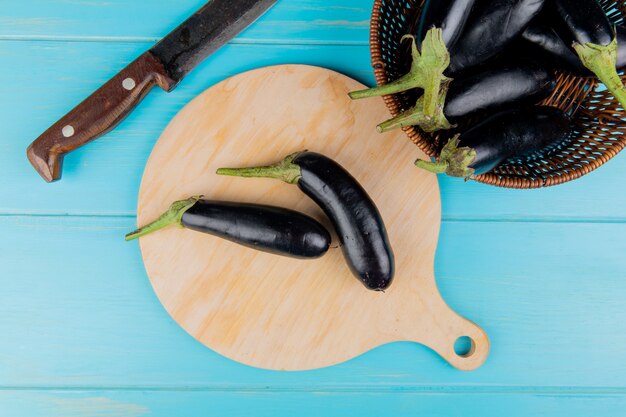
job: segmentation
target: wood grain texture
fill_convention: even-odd
[[[21,2],[14,2],[4,9],[0,21],[0,38],[17,39],[77,39],[147,40],[155,41],[168,33],[207,2],[209,0],[179,0],[174,3],[170,0],[109,0],[105,1],[28,0]],[[356,43],[367,45],[371,2],[359,0],[335,0],[330,3],[324,0],[281,0],[265,16],[238,37],[238,42],[283,43]]]
[[[0,21],[0,95],[0,238],[0,414],[14,417],[99,415],[103,416],[156,415],[278,416],[413,415],[435,416],[622,415],[626,369],[626,321],[622,320],[626,264],[626,154],[585,178],[551,190],[515,193],[441,177],[443,223],[435,265],[440,292],[454,309],[484,325],[493,342],[488,362],[474,373],[458,372],[432,351],[414,343],[394,343],[377,348],[344,364],[311,372],[275,372],[246,367],[219,355],[189,337],[164,311],[146,279],[138,248],[123,241],[123,235],[135,226],[136,198],[144,165],[155,142],[171,118],[194,97],[217,82],[242,71],[273,64],[300,63],[333,68],[370,85],[374,84],[369,62],[367,25],[371,0],[282,0],[269,14],[191,74],[171,95],[155,91],[117,130],[66,158],[63,182],[45,185],[26,161],[23,150],[38,135],[90,93],[133,60],[204,2],[200,0],[72,0],[4,1]]]
[[[352,102],[346,94],[363,86],[338,73],[316,67],[291,65],[268,67],[235,76],[211,88],[190,103],[170,123],[155,146],[146,167],[139,196],[138,223],[143,225],[155,219],[174,201],[201,194],[210,199],[251,202],[298,209],[327,223],[318,207],[297,189],[274,181],[215,177],[218,167],[267,164],[299,150],[318,151],[338,161],[359,180],[377,204],[386,223],[396,258],[396,277],[391,288],[384,293],[369,292],[351,274],[338,247],[319,260],[306,262],[260,253],[191,231],[171,229],[142,238],[141,245],[146,269],[160,301],[176,321],[191,335],[221,354],[245,364],[268,369],[299,370],[318,368],[338,364],[383,344],[401,340],[415,341],[430,347],[459,369],[473,370],[486,361],[490,343],[482,329],[457,315],[445,304],[436,287],[433,268],[441,215],[437,177],[416,170],[411,163],[412,146],[397,132],[382,137],[371,127],[387,113],[381,103]],[[464,335],[474,340],[474,350],[465,358],[454,353],[454,342]]]
[[[244,389],[284,391],[304,390],[401,391],[416,389],[439,392],[510,389],[517,392],[536,389],[539,396],[545,390],[589,392],[626,388],[626,361],[622,361],[626,337],[626,321],[622,320],[626,262],[626,224],[467,222],[443,222],[435,267],[441,295],[455,310],[485,326],[493,346],[486,364],[474,372],[458,372],[431,350],[415,343],[394,343],[377,348],[344,364],[309,372],[274,372],[243,366],[206,348],[182,330],[161,306],[146,276],[138,244],[124,242],[123,235],[135,227],[135,218],[56,216],[0,216],[0,289],[0,388],[71,387],[137,389]],[[505,236],[515,244],[503,245],[497,236]]]
[[[0,214],[68,214],[134,216],[136,212],[136,198],[144,166],[155,142],[171,118],[195,96],[226,77],[257,67],[290,62],[330,67],[368,84],[372,83],[367,47],[325,46],[229,45],[205,62],[170,94],[154,90],[129,118],[110,134],[67,156],[64,165],[64,180],[51,185],[43,183],[24,157],[24,149],[42,132],[149,46],[144,44],[84,42],[1,42],[0,57],[3,61],[0,73],[14,82],[0,84],[0,94],[11,99],[0,100],[0,122],[4,128],[0,145],[0,173],[4,179],[0,184]],[[444,219],[464,220],[551,221],[626,221],[626,181],[626,155],[619,155],[615,160],[585,178],[553,189],[525,192],[502,190],[448,178],[440,178]]]
[[[253,412],[256,417],[273,417],[277,415],[297,415],[303,417],[318,417],[324,415],[351,416],[379,416],[383,415],[406,416],[418,414],[433,417],[462,417],[471,416],[494,417],[527,417],[530,413],[534,415],[564,416],[581,415],[621,416],[626,403],[626,398],[620,393],[602,393],[576,396],[563,392],[531,393],[455,393],[403,392],[345,392],[325,391],[285,393],[257,391],[224,392],[206,391],[179,392],[173,391],[56,391],[45,391],[0,393],[0,403],[5,405],[4,411],[12,417],[44,416],[49,417],[138,417],[142,416],[161,417],[193,417],[204,415],[227,417],[241,417],[249,415]]]

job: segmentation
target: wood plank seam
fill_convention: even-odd
[[[540,217],[514,218],[501,217],[479,218],[468,217],[464,218],[458,217],[450,217],[442,216],[442,224],[463,223],[479,223],[491,224],[495,223],[506,224],[593,224],[601,225],[618,224],[626,224],[626,218],[592,218],[586,217],[578,219],[562,218],[544,218]],[[58,218],[69,219],[73,218],[77,219],[88,219],[92,218],[106,221],[108,219],[112,220],[127,219],[131,221],[135,220],[137,214],[131,213],[67,213],[69,214],[60,213],[12,212],[8,211],[6,212],[0,212],[0,218],[47,218],[51,219]]]
[[[160,38],[146,37],[117,37],[95,36],[62,36],[22,35],[0,35],[0,42],[55,42],[78,43],[108,43],[131,44],[145,44],[150,45],[154,44],[160,40]],[[274,39],[235,38],[225,45],[256,45],[279,46],[338,46],[361,47],[369,47],[369,43],[365,41],[317,40],[304,40]]]
[[[42,391],[79,392],[99,391],[110,392],[169,392],[244,393],[347,393],[355,394],[386,393],[417,395],[445,394],[450,395],[484,394],[495,395],[541,395],[564,396],[580,395],[601,396],[621,396],[626,395],[626,386],[622,387],[531,386],[494,386],[490,385],[478,386],[430,385],[423,386],[378,384],[349,386],[343,385],[331,385],[321,384],[304,387],[280,386],[247,386],[243,384],[234,386],[189,386],[185,385],[156,387],[144,386],[13,386],[0,386],[0,392]]]

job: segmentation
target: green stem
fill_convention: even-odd
[[[414,163],[418,167],[434,173],[445,173],[450,176],[459,177],[469,179],[474,176],[475,170],[470,166],[475,162],[477,154],[475,150],[468,147],[459,147],[460,141],[460,135],[456,135],[444,146],[439,157],[436,162],[418,160]]]
[[[130,241],[147,235],[171,225],[176,225],[182,228],[182,218],[185,212],[197,203],[202,197],[200,196],[195,196],[188,199],[179,201],[173,203],[168,210],[155,221],[147,225],[140,228],[133,232],[126,235],[126,241]]]
[[[580,58],[583,65],[593,72],[614,96],[619,102],[623,108],[626,108],[626,91],[621,79],[618,74],[616,67],[617,54],[618,46],[616,37],[609,45],[600,45],[589,43],[585,45],[575,44],[574,47]]]
[[[243,168],[221,168],[216,171],[218,175],[239,177],[258,178],[267,178],[278,179],[290,184],[297,184],[301,177],[301,168],[297,165],[293,163],[294,159],[303,152],[298,152],[288,156],[283,160],[275,164],[267,166]]]
[[[442,87],[451,81],[443,74],[450,62],[450,56],[444,41],[441,29],[433,28],[426,35],[422,45],[422,52],[418,50],[414,36],[408,35],[404,36],[401,40],[411,39],[412,63],[409,73],[397,80],[388,84],[370,89],[350,93],[351,99],[358,99],[398,93],[416,88],[424,89],[424,112],[426,116],[434,116]]]
[[[440,161],[433,162],[419,159],[415,161],[415,165],[420,168],[432,173],[437,174],[445,173],[448,168],[448,162],[438,162]]]
[[[414,74],[409,73],[394,81],[387,84],[381,85],[373,88],[351,92],[349,93],[349,97],[354,100],[394,94],[410,90],[411,89],[419,87],[420,81],[415,79]]]
[[[443,74],[450,64],[450,55],[446,45],[443,39],[443,31],[440,29],[431,29],[427,34],[422,45],[422,56],[418,64],[422,69],[425,78],[424,87],[424,114],[427,116],[434,116],[438,103],[441,92],[442,86],[446,86],[452,81]],[[412,48],[416,49],[415,44]]]
[[[429,117],[425,115],[424,104],[424,96],[417,101],[416,106],[394,118],[380,124],[377,128],[380,134],[398,128],[403,128],[407,126],[417,126],[422,130],[429,133],[449,129],[453,127],[447,119],[444,113],[444,109],[448,86],[444,86],[440,94],[437,106],[433,117]]]
[[[406,112],[398,116],[382,123],[377,126],[377,131],[380,133],[385,133],[389,131],[410,126],[418,126],[422,124],[422,120],[416,116],[415,119],[407,117]]]

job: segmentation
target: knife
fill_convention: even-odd
[[[27,153],[28,159],[45,181],[52,182],[61,179],[63,158],[67,154],[112,130],[136,107],[155,85],[168,92],[173,90],[186,75],[206,58],[228,42],[255,21],[275,4],[277,0],[212,0],[157,44],[134,61],[45,132],[29,146]]]

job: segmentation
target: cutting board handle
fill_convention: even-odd
[[[414,312],[419,315],[417,320],[404,320],[402,326],[399,330],[401,340],[413,341],[424,345],[432,349],[453,366],[461,371],[472,371],[483,365],[489,355],[490,343],[488,336],[482,328],[473,322],[461,316],[449,307],[441,297],[430,294],[428,301],[429,307],[425,309],[422,303],[414,303],[420,308]],[[468,337],[471,345],[468,351],[457,353],[455,347],[459,338]]]

